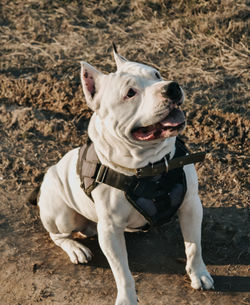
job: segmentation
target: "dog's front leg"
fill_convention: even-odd
[[[113,223],[109,223],[102,220],[98,222],[98,235],[100,246],[108,261],[112,270],[116,283],[118,292],[116,301],[115,305],[137,305],[137,299],[135,289],[135,285],[134,280],[131,273],[129,269],[127,255],[124,233],[124,229],[118,227]]]
[[[182,232],[184,240],[186,256],[187,257],[186,270],[191,280],[191,284],[192,288],[197,289],[203,288],[208,289],[213,288],[213,280],[208,271],[204,263],[202,258],[201,239],[201,228],[203,213],[203,211],[199,196],[198,195],[198,186],[196,174],[193,167],[190,171],[186,173],[187,182],[188,186],[188,191],[185,198],[183,203],[178,213]]]
[[[137,305],[137,298],[135,288],[135,282],[129,269],[126,245],[125,240],[124,231],[126,227],[128,219],[132,209],[131,205],[127,202],[123,193],[116,189],[101,184],[97,189],[92,192],[95,203],[98,220],[97,228],[98,232],[98,237],[100,246],[108,261],[112,270],[117,286],[117,297],[115,305]]]

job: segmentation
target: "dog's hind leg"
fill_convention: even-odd
[[[41,219],[46,229],[49,233],[51,238],[57,246],[61,247],[68,255],[72,263],[76,264],[81,263],[86,263],[92,259],[92,254],[90,250],[85,246],[81,243],[74,240],[72,236],[72,232],[81,232],[86,235],[90,235],[88,231],[90,231],[89,226],[91,229],[92,222],[88,220],[71,209],[65,205],[64,205],[53,218],[44,216],[42,208],[40,212],[41,214]]]
[[[60,246],[68,255],[72,263],[76,264],[81,263],[86,263],[92,259],[92,254],[91,252],[87,247],[80,243],[76,241],[72,238],[71,234],[64,233],[60,233],[56,234],[50,233],[50,238],[54,241],[56,245]]]
[[[72,232],[81,232],[87,235],[93,231],[93,222],[78,213],[66,204],[65,200],[65,196],[62,196],[64,190],[60,190],[60,185],[54,173],[54,168],[52,167],[45,176],[41,189],[38,205],[40,210],[40,214],[41,220],[46,230],[49,232],[51,239],[67,253],[72,263],[76,264],[79,263],[87,263],[92,257],[91,251],[85,246],[73,239]]]
[[[81,232],[86,235],[90,235],[88,231],[90,231],[89,227],[92,228],[92,222],[88,220],[71,209],[64,204],[55,216],[54,214],[54,219],[45,216],[41,209],[41,219],[45,227],[49,233],[51,238],[57,246],[61,247],[68,255],[72,263],[76,264],[81,263],[86,263],[92,259],[92,254],[90,250],[85,246],[81,243],[74,240],[72,236],[72,232]]]
[[[87,247],[73,239],[72,232],[81,232],[84,234],[89,235],[88,232],[92,226],[92,222],[88,220],[84,217],[65,205],[61,205],[61,207],[56,214],[54,213],[53,217],[44,213],[43,209],[40,207],[41,220],[42,220],[44,226],[49,233],[52,240],[67,253],[72,263],[76,264],[81,263],[86,263],[91,260],[92,256],[91,251]]]

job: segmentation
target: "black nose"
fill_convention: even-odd
[[[182,94],[181,88],[177,82],[172,82],[163,87],[162,95],[167,98],[168,98],[175,103],[177,103],[177,104],[181,102]]]

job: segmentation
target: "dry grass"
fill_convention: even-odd
[[[114,63],[111,54],[111,41],[115,41],[119,46],[120,52],[129,59],[149,63],[157,67],[166,78],[178,80],[186,89],[189,100],[197,104],[212,106],[224,111],[237,112],[245,114],[248,98],[248,86],[249,76],[247,62],[249,55],[247,31],[247,18],[250,12],[245,1],[207,1],[203,0],[197,1],[116,1],[12,1],[2,1],[1,8],[1,60],[0,69],[3,74],[16,77],[34,78],[38,73],[45,71],[52,77],[60,80],[67,79],[79,83],[78,75],[79,67],[78,62],[83,59],[96,65],[105,71],[110,71],[114,69]],[[0,97],[7,97],[2,93]]]

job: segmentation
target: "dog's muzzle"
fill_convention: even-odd
[[[165,116],[158,121],[153,124],[145,126],[141,126],[134,128],[131,132],[132,136],[135,140],[142,141],[149,141],[153,140],[162,139],[169,137],[178,135],[185,127],[186,119],[184,114],[180,107],[184,100],[184,96],[183,92],[181,88],[177,82],[172,82],[163,85],[161,89],[161,94],[164,99],[162,104],[165,109]]]

